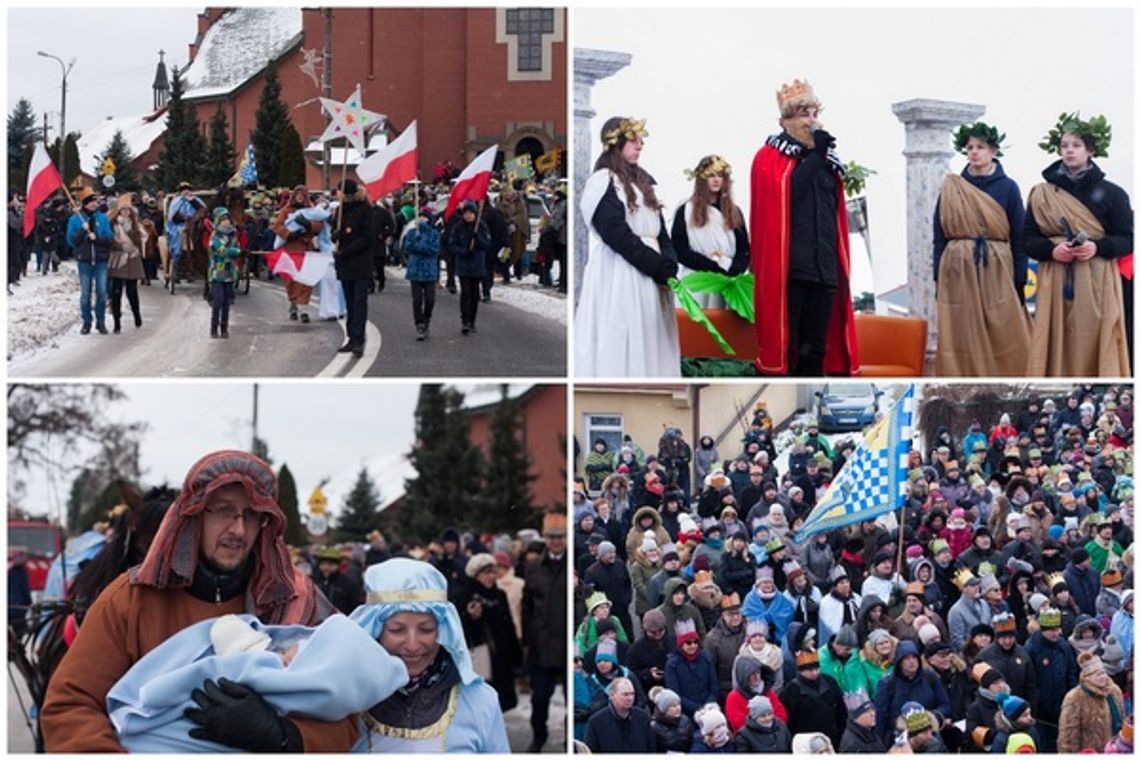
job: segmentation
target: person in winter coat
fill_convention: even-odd
[[[857,693],[847,698],[848,720],[837,751],[842,754],[866,754],[887,753],[887,744],[879,736],[875,729],[877,717],[875,706],[865,694]]]
[[[785,565],[785,570],[788,580],[784,594],[792,604],[794,610],[793,621],[806,624],[814,628],[818,628],[818,613],[821,597],[819,589],[810,583],[806,574],[798,562],[793,560]]]
[[[1122,596],[1120,609],[1114,613],[1110,626],[1110,632],[1121,645],[1124,652],[1124,659],[1130,662],[1133,648],[1134,622],[1134,590],[1128,589]]]
[[[474,333],[480,294],[480,285],[486,273],[485,260],[487,251],[491,246],[490,234],[484,221],[477,221],[478,206],[470,201],[464,201],[460,207],[461,219],[449,228],[448,242],[449,252],[455,257],[457,274],[460,281],[460,299],[462,331],[464,335]]]
[[[811,583],[822,591],[828,588],[831,583],[830,575],[832,570],[836,566],[835,553],[830,545],[831,534],[827,532],[821,532],[816,534],[813,540],[804,545],[801,559],[801,563]]]
[[[1061,705],[1057,750],[1062,753],[1078,753],[1084,750],[1102,748],[1120,732],[1125,718],[1125,703],[1121,690],[1112,681],[1099,657],[1090,653],[1083,653],[1078,657],[1077,664],[1080,669],[1079,682],[1065,697]]]
[[[1057,733],[1060,717],[1060,706],[1066,694],[1076,686],[1079,673],[1073,648],[1062,638],[1061,615],[1057,610],[1045,609],[1038,616],[1040,630],[1033,634],[1026,643],[1025,648],[1035,671],[1038,690],[1038,715],[1042,721],[1038,726],[1041,742],[1037,744],[1039,751],[1049,753],[1056,752]]]
[[[786,754],[791,752],[791,735],[786,723],[775,714],[774,705],[769,696],[759,695],[752,698],[748,704],[748,716],[743,726],[738,729],[734,741],[737,752],[768,754]]]
[[[642,636],[631,644],[627,653],[626,664],[639,681],[646,694],[655,687],[663,687],[665,668],[670,647],[670,643],[666,634],[666,624],[664,616],[659,610],[654,609],[646,612],[642,619]]]
[[[819,602],[819,641],[828,641],[845,626],[857,623],[862,598],[851,590],[851,583],[843,566],[837,564],[829,574],[829,580],[832,585],[831,589]]]
[[[747,621],[745,625],[745,637],[744,642],[739,651],[738,657],[751,658],[756,660],[773,672],[774,676],[772,687],[778,690],[783,687],[783,672],[784,656],[779,646],[768,641],[767,636],[769,628],[767,622],[763,620],[757,619]]]
[[[787,712],[773,689],[775,674],[772,669],[752,657],[737,657],[728,688],[721,691],[725,696],[725,714],[733,731],[739,731],[744,725],[749,715],[749,701],[757,696],[764,696],[769,699],[777,718],[787,723]]]
[[[476,554],[467,562],[466,571],[469,583],[455,598],[453,603],[459,612],[468,649],[474,652],[481,646],[487,646],[491,669],[489,682],[498,694],[500,709],[505,712],[519,704],[515,689],[514,669],[522,665],[521,651],[505,593],[496,586],[497,575],[494,557],[489,554]],[[367,280],[363,286],[367,293]]]
[[[687,753],[692,745],[694,728],[692,718],[683,712],[680,697],[674,692],[664,687],[657,687],[650,697],[654,707],[651,729],[656,739],[657,753]]]
[[[756,568],[756,561],[748,547],[748,539],[742,527],[738,527],[730,536],[725,551],[722,555],[716,574],[726,594],[736,594],[741,598],[747,596],[754,583]]]
[[[721,598],[721,617],[708,632],[704,641],[704,648],[709,654],[717,673],[719,690],[722,695],[728,695],[733,685],[734,664],[744,640],[745,631],[739,595],[734,592]],[[740,726],[733,725],[734,730]]]
[[[796,654],[797,676],[778,693],[788,713],[788,729],[793,734],[818,732],[827,735],[833,745],[838,744],[847,721],[847,712],[842,693],[833,678],[820,674],[818,654],[810,649]]]
[[[598,560],[586,570],[583,580],[597,591],[604,593],[612,606],[612,614],[620,620],[624,630],[628,632],[633,630],[629,609],[632,601],[632,585],[628,569],[624,564],[618,561],[616,547],[608,541],[603,541],[598,548]]]
[[[630,527],[634,510],[631,496],[630,473],[629,463],[625,461],[628,449],[624,448],[614,462],[615,472],[603,480],[601,498],[606,500],[611,506],[612,515],[621,526],[619,535],[614,540],[621,550],[623,544],[621,537]],[[631,454],[628,454],[632,464],[637,467],[636,463]],[[623,555],[623,559],[628,558],[628,552]],[[626,471],[620,471],[623,466]]]
[[[951,607],[947,617],[951,644],[960,652],[970,638],[970,631],[979,624],[989,624],[992,617],[988,606],[980,598],[981,580],[963,567],[955,576],[955,582],[961,593],[959,600]]]
[[[886,613],[886,605],[881,598],[872,594],[868,596],[864,596],[860,605],[856,627],[858,638],[862,641],[866,641],[873,630],[880,629],[889,632],[895,623]]]
[[[718,706],[714,704],[707,704],[698,710],[693,717],[697,728],[694,733],[694,740],[690,752],[695,753],[734,753],[736,749],[731,732],[728,727],[726,719]]]
[[[853,625],[844,625],[838,633],[831,637],[819,651],[821,673],[833,677],[845,696],[856,690],[848,683],[848,664],[858,657],[854,652],[858,647],[858,640]]]
[[[926,669],[938,676],[949,697],[950,708],[949,719],[960,719],[965,716],[969,704],[972,700],[974,686],[971,682],[965,661],[947,642],[933,642],[926,646],[923,652],[923,663]],[[942,740],[950,752],[956,752],[964,745],[965,733],[949,721],[942,729]]]
[[[486,251],[485,265],[486,273],[482,283],[482,300],[486,303],[490,302],[495,272],[504,268],[499,258],[500,252],[508,246],[510,237],[507,218],[499,208],[486,204],[483,209],[483,214],[491,236],[491,244]],[[504,283],[509,282],[509,268],[505,274]]]
[[[690,717],[705,704],[719,702],[719,687],[715,669],[709,656],[700,649],[700,637],[694,624],[689,620],[676,625],[676,641],[678,649],[668,656],[665,675],[666,687],[681,696],[682,710]]]
[[[861,690],[873,699],[881,682],[891,671],[894,666],[899,641],[884,629],[874,629],[868,636],[860,652],[851,656],[844,667],[847,693]]]
[[[928,622],[938,628],[939,636],[944,640],[949,640],[949,634],[947,628],[940,615],[927,607],[925,603],[926,599],[925,592],[927,587],[920,581],[916,581],[907,585],[904,609],[896,619],[891,633],[899,640],[911,640],[917,644],[921,644],[917,622],[921,617],[927,618]]]
[[[618,639],[625,642],[629,642],[629,637],[619,619],[611,615],[612,605],[603,592],[594,592],[585,601],[588,612],[586,616],[579,625],[575,635],[575,642],[578,653],[582,656],[593,647],[599,639],[599,627],[603,621],[612,620],[618,632]]]
[[[604,496],[595,500],[594,507],[596,515],[594,523],[593,533],[603,535],[603,540],[607,540],[617,548],[619,561],[625,562],[629,556],[623,538],[624,533],[623,527],[615,516],[610,502]]]
[[[1042,752],[1042,740],[1036,720],[1028,703],[1019,697],[1012,695],[1004,695],[999,701],[1000,709],[995,714],[995,724],[990,753],[1003,754],[1009,753],[1010,738],[1015,734],[1027,734],[1033,741],[1033,745]]]
[[[687,587],[690,600],[701,616],[704,624],[704,630],[709,631],[719,622],[721,615],[722,601],[725,595],[717,585],[713,576],[709,570],[700,570],[695,573],[693,582]]]
[[[770,566],[757,569],[757,579],[755,587],[750,591],[744,601],[743,608],[744,617],[749,620],[764,619],[769,625],[769,641],[780,641],[792,620],[795,611],[791,602],[777,589]]]
[[[699,635],[702,640],[706,633],[703,617],[695,605],[689,601],[688,586],[683,576],[679,574],[677,577],[667,580],[664,587],[664,601],[656,609],[661,612],[664,616],[668,631],[674,630],[680,621],[691,621],[696,627]]]
[[[635,512],[626,538],[625,545],[627,552],[627,556],[632,556],[636,550],[641,546],[646,535],[653,536],[658,546],[663,546],[672,540],[666,530],[662,527],[660,514],[654,507],[643,506]]]
[[[112,226],[114,234],[108,266],[108,273],[111,280],[111,311],[114,322],[113,333],[121,332],[121,313],[122,297],[125,289],[136,327],[141,327],[142,321],[138,293],[138,281],[147,278],[142,261],[147,242],[147,235],[139,221],[137,212],[132,202],[132,196],[128,193],[118,198],[118,204],[111,212]]]
[[[714,467],[720,463],[721,458],[712,436],[704,435],[699,439],[697,448],[693,453],[693,465],[697,483],[703,483]],[[747,508],[752,505],[741,505]]]
[[[628,569],[633,587],[635,615],[640,619],[651,607],[648,600],[649,585],[651,580],[662,568],[660,560],[660,549],[652,536],[646,535],[641,545],[634,553],[628,564]]]
[[[651,729],[649,715],[634,704],[636,693],[634,685],[628,678],[615,678],[609,688],[609,705],[592,715],[588,721],[584,742],[592,753],[647,753],[655,751],[657,742]]]
[[[82,321],[81,334],[90,334],[93,318],[99,334],[107,334],[105,322],[108,276],[108,262],[114,234],[107,215],[98,210],[98,196],[89,188],[85,188],[78,196],[79,207],[69,218],[66,235],[68,244],[76,258],[80,283],[80,314]],[[92,313],[91,299],[93,287],[95,292],[94,316]]]
[[[339,195],[341,202],[338,212],[341,216],[339,224],[333,228],[332,238],[337,247],[334,259],[337,278],[341,283],[344,293],[346,310],[346,343],[338,351],[345,353],[350,352],[358,358],[363,356],[367,318],[368,291],[372,275],[372,248],[375,243],[374,239],[373,216],[365,189],[347,177],[341,184]]]
[[[403,248],[407,257],[407,266],[405,276],[410,283],[412,298],[412,308],[417,341],[427,340],[430,333],[430,325],[435,303],[435,293],[439,278],[440,235],[428,219],[418,216],[414,226],[404,237]]]
[[[1084,614],[1092,616],[1096,614],[1096,599],[1100,590],[1100,581],[1099,572],[1091,567],[1090,553],[1086,547],[1078,547],[1070,554],[1070,561],[1063,574],[1065,582],[1073,599]]]
[[[1009,688],[1000,672],[984,663],[977,663],[972,670],[972,675],[978,686],[976,697],[967,709],[966,716],[966,740],[974,751],[989,751],[993,740],[993,730],[996,724],[996,714],[1000,709],[999,700],[1009,693]]]
[[[923,666],[917,647],[912,642],[904,641],[897,648],[893,671],[879,683],[874,699],[877,717],[876,731],[884,742],[888,740],[895,720],[902,714],[903,705],[912,702],[918,703],[944,721],[951,717],[949,697],[938,675]]]

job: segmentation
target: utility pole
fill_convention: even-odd
[[[332,9],[327,7],[322,10],[324,17],[325,41],[323,55],[322,78],[322,93],[325,98],[332,99],[332,63],[333,13]],[[328,142],[323,142],[322,147],[323,154],[322,169],[322,175],[323,189],[327,190],[331,189],[331,152]],[[331,115],[325,114],[326,128],[331,119]]]
[[[41,51],[37,51],[37,56],[55,59],[60,65],[62,74],[61,83],[60,139],[61,143],[59,160],[61,178],[66,185],[67,180],[66,163],[66,153],[64,146],[67,134],[66,129],[66,109],[67,87],[67,78],[77,59],[73,58],[65,65],[60,57]]]

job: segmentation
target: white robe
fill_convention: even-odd
[[[344,317],[346,313],[346,304],[343,289],[340,282],[337,278],[335,266],[329,265],[318,284],[319,311],[317,316],[321,319],[330,319]]]
[[[734,233],[725,227],[723,216],[718,208],[709,204],[707,211],[708,215],[705,226],[696,226],[693,221],[693,204],[691,199],[684,205],[684,219],[690,248],[693,252],[703,255],[718,266],[722,273],[726,274],[731,267],[736,250],[736,241]],[[726,304],[724,299],[720,294],[702,293],[694,293],[694,298],[702,308],[724,308]],[[687,274],[694,271],[682,266],[678,276],[683,278]]]
[[[604,243],[590,222],[599,202],[612,184],[626,211],[626,222],[632,231],[652,247],[661,230],[661,213],[647,208],[639,191],[634,186],[638,207],[632,214],[626,205],[626,197],[620,182],[614,182],[610,170],[600,170],[590,176],[582,192],[581,209],[590,229],[590,256],[584,271],[581,295],[575,318],[574,347],[575,374],[584,377],[680,377],[680,352],[673,292],[658,285]]]

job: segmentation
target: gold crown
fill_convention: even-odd
[[[785,105],[799,100],[814,101],[818,103],[811,85],[805,80],[796,79],[790,84],[783,84],[777,92],[777,100],[779,108],[783,112]]]
[[[603,135],[603,144],[608,147],[617,145],[622,136],[628,141],[636,140],[639,137],[644,139],[649,136],[649,132],[645,129],[646,119],[638,120],[627,118],[623,118],[617,126],[607,131]]]
[[[1058,572],[1055,572],[1047,576],[1047,580],[1048,586],[1051,591],[1059,584],[1067,584],[1062,573]]]
[[[965,587],[968,583],[976,577],[967,567],[962,567],[955,574],[952,579],[954,585],[961,589]]]
[[[687,180],[692,180],[696,178],[707,179],[714,176],[721,175],[727,176],[731,174],[731,167],[726,160],[717,155],[711,155],[701,159],[696,168],[692,170],[688,169],[683,170]]]

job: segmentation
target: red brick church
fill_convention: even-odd
[[[448,161],[460,168],[489,146],[499,144],[500,162],[525,153],[535,158],[542,153],[565,148],[567,141],[567,69],[566,12],[564,8],[336,8],[331,9],[331,97],[343,101],[360,83],[364,108],[387,115],[387,131],[370,139],[369,148],[377,148],[418,119],[420,177],[430,182],[437,164]],[[326,126],[318,98],[322,93],[326,29],[325,11],[318,8],[245,7],[241,8],[209,8],[199,14],[197,34],[189,48],[190,62],[182,72],[186,101],[195,106],[199,121],[205,125],[220,103],[226,111],[239,154],[244,150],[252,130],[268,61],[276,60],[283,98],[306,147],[307,182],[320,187],[322,152],[317,140]],[[155,80],[155,109],[165,104],[165,75],[161,64]],[[339,171],[341,152],[334,151],[333,166]]]

